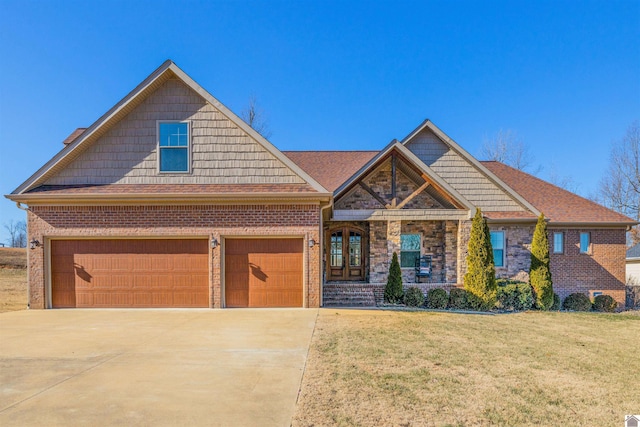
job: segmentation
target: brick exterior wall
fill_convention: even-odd
[[[626,233],[625,229],[564,229],[549,227],[549,233],[551,269],[554,291],[563,299],[571,293],[581,292],[593,297],[593,292],[600,292],[611,296],[618,302],[619,308],[624,308],[625,302],[625,277]],[[553,254],[553,232],[564,232],[564,254]],[[586,253],[579,253],[579,238],[580,232],[589,232],[591,240],[590,251]]]
[[[304,299],[306,307],[318,307],[320,303],[320,246],[308,247],[310,238],[319,243],[320,210],[318,205],[302,204],[298,205],[209,205],[187,206],[33,206],[28,213],[28,240],[36,239],[43,243],[49,238],[125,238],[196,237],[214,238],[221,243],[224,237],[253,236],[295,236],[304,238]],[[29,298],[30,307],[36,309],[46,307],[46,291],[45,264],[47,244],[29,251],[29,266],[28,277],[30,293]],[[223,244],[214,249],[210,249],[210,307],[217,308],[223,307],[221,273]]]

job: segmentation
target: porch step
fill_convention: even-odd
[[[375,292],[374,293],[375,286],[367,283],[354,283],[337,283],[325,284],[323,288],[323,306],[327,307],[332,306],[375,307],[376,303]]]

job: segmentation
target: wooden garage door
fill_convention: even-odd
[[[225,307],[302,307],[303,301],[303,239],[225,239]]]
[[[208,240],[190,240],[156,239],[151,240],[53,240],[51,245],[52,303],[53,308],[72,307],[209,307]]]

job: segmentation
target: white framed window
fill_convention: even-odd
[[[188,122],[172,121],[159,121],[157,124],[158,146],[158,171],[161,173],[190,173],[190,127]]]
[[[505,231],[491,231],[490,233],[491,241],[493,252],[494,263],[495,267],[505,267]]]
[[[400,264],[402,268],[415,268],[416,264],[416,260],[420,257],[421,253],[421,240],[419,234],[401,234],[401,241]]]
[[[553,235],[553,253],[556,254],[560,254],[564,253],[564,233],[562,232],[554,232]]]
[[[580,253],[589,253],[590,245],[590,233],[588,232],[581,232],[580,235]]]

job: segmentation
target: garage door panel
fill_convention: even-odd
[[[227,307],[301,307],[303,303],[303,239],[226,239],[225,244],[225,299]]]
[[[96,240],[52,241],[52,303],[55,307],[209,307],[209,253],[207,240],[142,239],[138,240]]]

